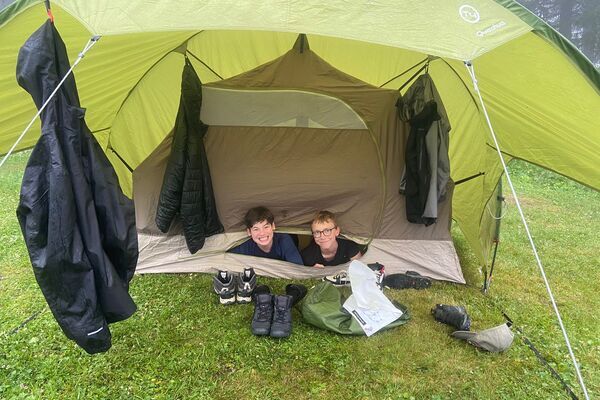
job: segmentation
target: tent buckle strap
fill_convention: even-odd
[[[480,172],[478,173],[473,175],[459,180],[454,183],[455,185],[456,186],[463,183],[478,177],[486,174],[484,173],[486,172]]]

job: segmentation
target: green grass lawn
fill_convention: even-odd
[[[112,325],[113,346],[108,353],[91,356],[66,339],[51,314],[36,283],[15,215],[21,176],[28,153],[14,155],[0,172],[0,399],[528,399],[568,399],[568,395],[517,334],[512,347],[502,355],[482,352],[449,336],[452,329],[433,320],[429,310],[437,303],[465,305],[473,321],[472,330],[484,329],[504,322],[501,311],[506,312],[580,397],[581,392],[547,294],[512,199],[508,198],[494,278],[488,295],[481,294],[482,274],[462,235],[456,228],[453,233],[468,285],[435,282],[429,290],[386,290],[386,295],[408,306],[413,319],[403,326],[367,337],[344,337],[304,325],[298,312],[294,310],[294,333],[286,340],[253,337],[250,331],[252,305],[220,306],[212,290],[212,277],[200,274],[135,276],[130,291],[140,310],[126,321]],[[600,397],[600,244],[597,225],[600,221],[600,194],[543,170],[520,163],[512,166],[514,178],[530,226],[591,397]],[[260,278],[259,282],[268,284],[280,292],[289,281]],[[22,323],[41,309],[41,313],[21,327]]]

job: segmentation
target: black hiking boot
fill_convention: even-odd
[[[291,335],[292,327],[292,313],[291,311],[293,299],[291,295],[278,295],[274,296],[273,303],[274,310],[270,333],[270,337],[281,338],[285,338]]]
[[[262,285],[258,285],[254,290],[252,295],[252,299],[255,303],[256,301],[256,297],[261,294],[270,294],[272,293],[270,288],[268,285],[260,284]]]
[[[273,295],[269,293],[261,293],[254,296],[255,305],[253,317],[251,324],[251,330],[254,335],[261,336],[269,335],[273,316]]]
[[[287,285],[286,286],[286,295],[288,295],[292,297],[292,306],[294,306],[301,300],[305,297],[307,293],[307,289],[306,286],[299,284],[289,284]]]
[[[456,306],[437,304],[431,311],[436,321],[444,323],[462,331],[469,331],[471,322],[470,318],[467,313],[465,308],[461,306]]]
[[[403,274],[393,274],[385,276],[383,280],[383,285],[390,288],[397,289],[425,289],[431,287],[431,279],[421,275],[417,272],[413,271],[408,271]]]

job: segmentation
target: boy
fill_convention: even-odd
[[[250,209],[246,214],[244,218],[244,222],[246,226],[248,235],[251,239],[232,249],[228,252],[246,255],[282,260],[297,264],[302,265],[302,260],[297,248],[289,235],[281,233],[275,233],[275,226],[274,217],[270,210],[262,206]]]
[[[312,235],[314,239],[301,253],[304,265],[320,268],[324,268],[324,266],[333,266],[345,263],[358,258],[362,256],[358,245],[353,241],[342,239],[337,239],[340,233],[340,229],[337,225],[334,214],[328,211],[320,211],[314,218],[311,224]]]

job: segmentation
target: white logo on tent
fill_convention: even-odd
[[[484,29],[477,32],[476,33],[477,36],[482,37],[495,32],[500,29],[501,29],[507,25],[505,21],[501,21],[499,22],[494,24]]]
[[[462,19],[467,22],[472,24],[476,23],[480,21],[480,15],[478,11],[472,6],[466,4],[459,7],[459,14]]]

